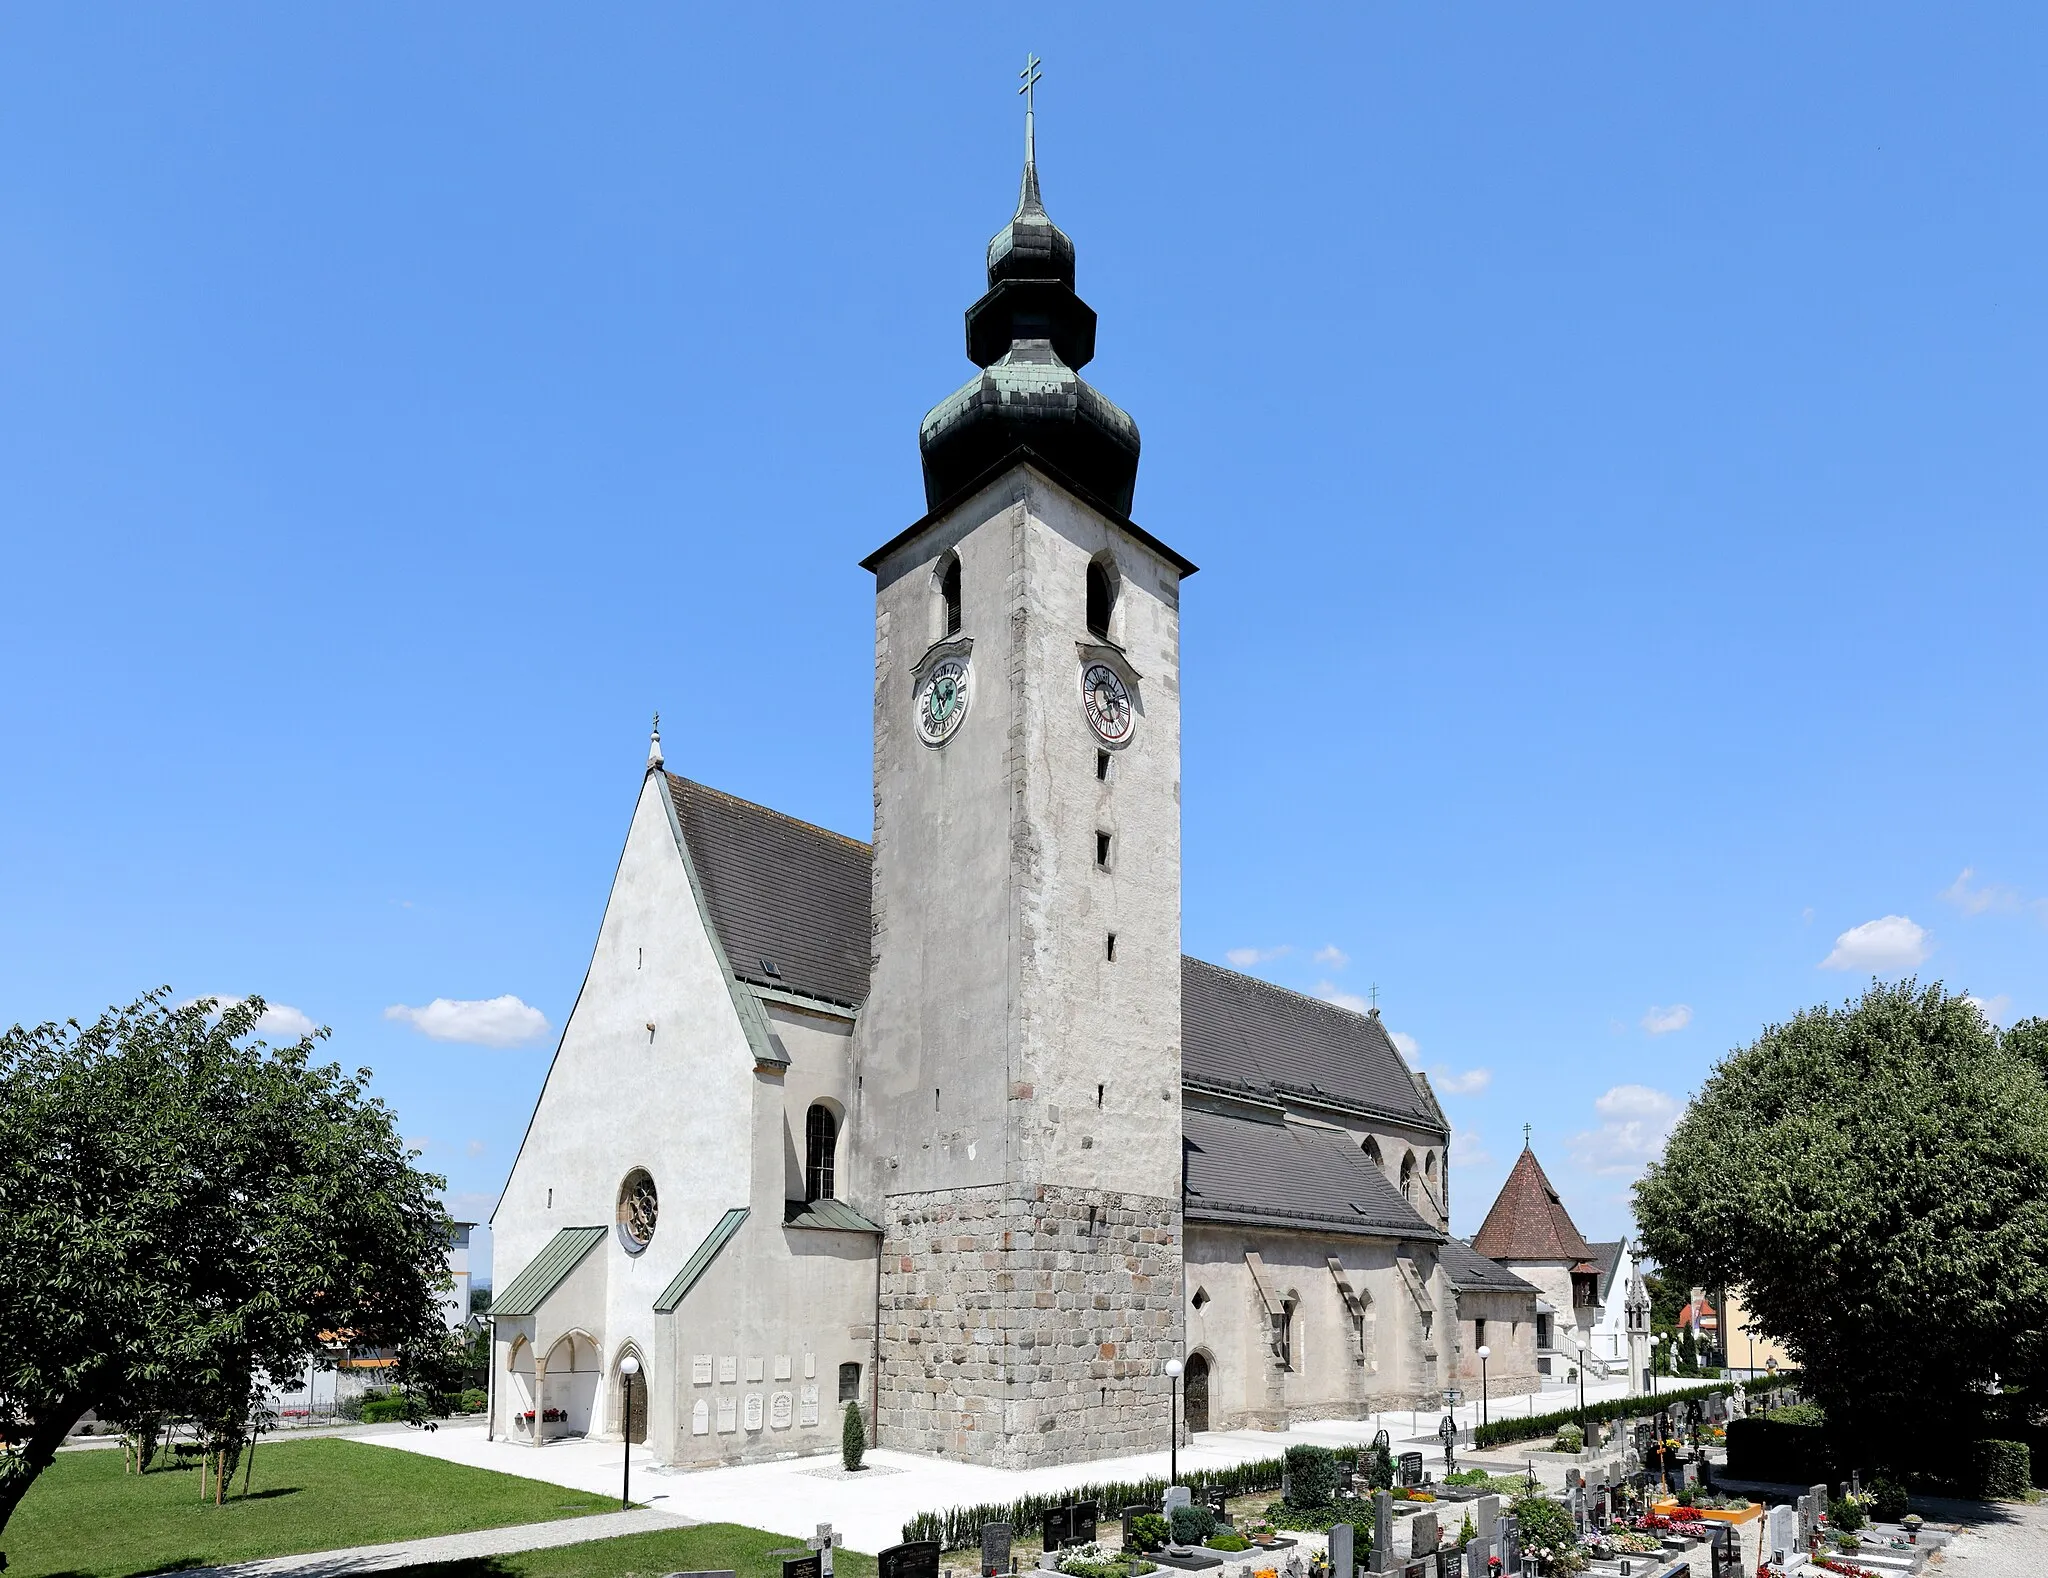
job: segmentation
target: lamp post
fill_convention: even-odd
[[[1182,1361],[1176,1358],[1167,1360],[1164,1368],[1170,1382],[1170,1454],[1169,1485],[1177,1484],[1178,1393],[1179,1382],[1184,1370]]]
[[[1585,1376],[1590,1350],[1582,1340],[1578,1345],[1580,1360],[1578,1368],[1579,1398],[1579,1423],[1583,1437],[1585,1430]]]
[[[1489,1422],[1489,1399],[1487,1366],[1490,1355],[1490,1347],[1482,1344],[1476,1351],[1482,1366],[1482,1426]]]
[[[622,1510],[630,1509],[630,1462],[632,1415],[632,1393],[633,1381],[640,1368],[640,1363],[636,1356],[628,1354],[619,1362],[624,1396],[624,1404],[621,1422],[624,1465],[622,1472]]]

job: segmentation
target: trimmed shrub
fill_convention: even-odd
[[[841,1448],[843,1468],[849,1472],[862,1470],[865,1449],[865,1423],[857,1400],[851,1400],[847,1403],[843,1419]]]
[[[1567,1423],[1593,1423],[1638,1417],[1715,1395],[1729,1395],[1731,1388],[1726,1382],[1657,1393],[1656,1398],[1630,1397],[1588,1403],[1583,1410],[1575,1408],[1518,1417],[1498,1418],[1476,1428],[1473,1433],[1474,1450],[1554,1436]],[[1773,1392],[1798,1385],[1798,1372],[1787,1372],[1776,1377],[1744,1383],[1752,1402],[1763,1400]]]
[[[1170,1525],[1174,1541],[1184,1545],[1202,1543],[1216,1529],[1216,1517],[1212,1509],[1204,1505],[1192,1504],[1175,1508],[1171,1514]]]
[[[1775,1419],[1750,1418],[1731,1421],[1727,1433],[1728,1455],[1726,1477],[1733,1480],[1755,1480],[1785,1484],[1810,1484],[1836,1477],[1824,1433],[1818,1425],[1789,1423]]]
[[[1828,1516],[1832,1527],[1846,1534],[1852,1533],[1862,1527],[1865,1521],[1863,1509],[1859,1503],[1845,1496],[1830,1499]]]
[[[407,1400],[401,1397],[384,1397],[364,1401],[359,1418],[365,1423],[380,1423],[402,1421],[408,1418],[410,1410]]]
[[[1208,1542],[1209,1549],[1236,1552],[1250,1549],[1250,1541],[1242,1535],[1233,1533],[1212,1535]]]
[[[1170,1536],[1170,1530],[1166,1519],[1159,1513],[1144,1513],[1133,1516],[1131,1523],[1130,1546],[1141,1552],[1156,1551],[1166,1544]]]
[[[1984,1500],[2023,1500],[2028,1496],[2032,1480],[2031,1451],[2025,1442],[1989,1439],[1972,1442],[1970,1457],[1970,1493]]]
[[[468,1388],[461,1393],[458,1401],[460,1410],[465,1413],[478,1413],[484,1411],[488,1405],[488,1394],[485,1388]]]
[[[1877,1478],[1870,1483],[1868,1490],[1871,1500],[1871,1514],[1878,1520],[1895,1524],[1910,1511],[1908,1494],[1903,1485],[1889,1478]]]
[[[1817,1404],[1803,1402],[1769,1410],[1764,1417],[1771,1421],[1787,1425],[1822,1426],[1827,1422],[1824,1410]]]
[[[1335,1456],[1329,1449],[1308,1445],[1288,1447],[1285,1454],[1287,1491],[1285,1500],[1294,1509],[1317,1509],[1329,1507],[1334,1501],[1339,1481],[1339,1470]]]

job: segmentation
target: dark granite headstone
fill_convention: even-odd
[[[938,1541],[915,1541],[900,1544],[883,1550],[877,1556],[877,1578],[938,1578],[940,1563],[940,1546]]]
[[[1099,1503],[1090,1501],[1075,1504],[1072,1509],[1071,1536],[1073,1542],[1079,1544],[1093,1543],[1097,1538],[1099,1514]]]
[[[785,1556],[782,1562],[782,1578],[822,1578],[822,1564],[820,1554],[813,1552],[800,1557]]]
[[[991,1522],[983,1525],[981,1533],[981,1571],[984,1578],[994,1578],[1008,1573],[1011,1561],[1012,1525],[1006,1522]]]
[[[1408,1452],[1400,1455],[1398,1462],[1399,1473],[1398,1482],[1403,1488],[1418,1486],[1423,1483],[1423,1455],[1419,1452]]]
[[[1126,1550],[1132,1549],[1132,1524],[1136,1517],[1148,1514],[1158,1514],[1161,1510],[1158,1506],[1150,1504],[1130,1504],[1123,1509],[1121,1515],[1122,1541]]]
[[[1072,1509],[1069,1505],[1047,1509],[1042,1515],[1042,1545],[1047,1552],[1055,1552],[1072,1542]],[[882,1574],[877,1578],[890,1578],[890,1575]]]

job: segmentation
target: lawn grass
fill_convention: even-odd
[[[673,1571],[732,1571],[740,1578],[781,1578],[780,1558],[767,1553],[802,1549],[802,1541],[734,1524],[717,1523],[622,1537],[562,1548],[406,1568],[404,1578],[655,1578]],[[835,1552],[835,1578],[874,1578],[876,1563],[874,1557],[841,1549]]]
[[[38,1478],[0,1536],[9,1564],[6,1578],[126,1578],[188,1567],[567,1518],[616,1510],[616,1502],[561,1487],[341,1438],[261,1443],[255,1455],[251,1493],[245,1500],[238,1473],[225,1506],[201,1504],[198,1469],[161,1469],[142,1476],[127,1473],[119,1450],[65,1452]]]

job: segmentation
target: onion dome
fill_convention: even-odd
[[[1028,450],[1070,482],[1122,515],[1131,510],[1141,440],[1134,420],[1077,375],[1095,354],[1096,314],[1076,293],[1073,242],[1048,218],[1039,191],[1031,112],[1027,110],[1025,160],[1016,214],[988,245],[988,290],[966,313],[966,353],[982,371],[925,415],[920,437],[928,509],[935,510],[1019,451]]]

